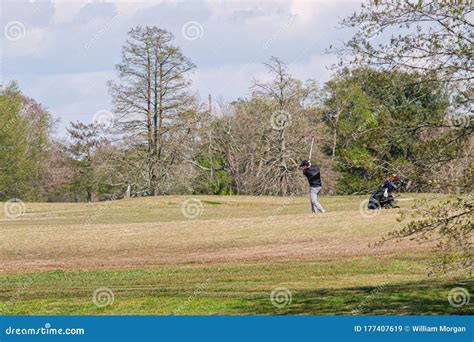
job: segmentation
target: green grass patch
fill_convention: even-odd
[[[465,278],[428,277],[431,257],[407,255],[398,257],[372,258],[368,257],[298,262],[251,263],[237,265],[183,266],[120,270],[70,271],[57,271],[0,276],[0,308],[2,314],[191,314],[255,314],[259,315],[282,314],[343,314],[474,314],[472,306],[467,305],[457,308],[448,303],[448,292],[454,287],[463,287],[473,292],[474,280]],[[114,300],[109,306],[97,307],[92,301],[94,290],[107,287],[113,292]],[[274,288],[286,288],[291,297],[283,307],[273,305],[270,297]]]
[[[397,220],[399,210],[384,210],[371,217],[366,217],[360,208],[368,196],[322,196],[321,201],[328,212],[323,215],[311,215],[308,197],[192,196],[201,201],[203,207],[194,218],[183,214],[182,205],[190,196],[164,196],[88,204],[62,203],[26,203],[26,214],[15,220],[1,218],[0,247],[2,255],[0,262],[0,314],[184,314],[256,314],[260,315],[281,314],[344,314],[473,314],[472,303],[456,307],[449,304],[448,295],[452,288],[461,287],[474,294],[472,278],[459,272],[456,276],[439,274],[431,266],[439,257],[428,249],[408,241],[369,248],[381,235],[402,227]],[[99,289],[110,289],[114,301],[103,307],[94,304],[93,295]],[[286,291],[287,305],[273,305],[270,294],[277,289]],[[404,198],[432,198],[435,202],[447,197],[428,194],[402,194]],[[409,209],[413,200],[399,202],[403,208]]]
[[[224,203],[217,201],[215,201],[207,200],[203,200],[202,203],[206,204],[215,205],[219,205]]]

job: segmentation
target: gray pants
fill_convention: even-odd
[[[311,205],[311,209],[313,213],[317,213],[319,211],[323,213],[325,212],[325,210],[318,201],[318,195],[322,188],[323,187],[310,187],[310,195]]]

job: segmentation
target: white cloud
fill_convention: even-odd
[[[76,1],[53,0],[54,9],[54,13],[53,20],[55,24],[61,24],[65,23],[72,22],[74,18],[79,12],[86,2]]]
[[[316,14],[316,12],[321,11],[321,6],[322,8],[323,3],[319,2],[303,1],[292,1],[290,8],[292,14],[297,15],[300,24],[304,24],[308,21],[313,19]]]
[[[315,78],[321,82],[327,81],[330,72],[324,68],[334,62],[334,56],[327,56],[322,53],[332,43],[338,43],[350,37],[350,32],[335,29],[339,16],[344,17],[356,9],[359,4],[353,2],[309,1],[245,1],[231,2],[223,1],[201,2],[139,1],[96,2],[82,1],[24,2],[2,1],[2,23],[17,19],[26,26],[25,38],[17,41],[7,41],[2,37],[2,63],[3,81],[18,80],[25,93],[47,106],[54,115],[63,119],[60,134],[64,132],[64,125],[73,120],[89,121],[97,110],[110,109],[110,98],[107,91],[106,81],[116,76],[113,67],[120,59],[120,51],[130,28],[137,25],[155,25],[171,31],[176,35],[175,43],[198,65],[193,78],[193,87],[204,99],[209,92],[216,98],[221,96],[227,100],[248,95],[253,79],[264,80],[269,78],[262,63],[275,55],[290,64],[290,71],[299,79]],[[204,28],[203,37],[194,41],[185,40],[181,34],[182,25],[190,20],[198,21]]]
[[[139,0],[137,1],[118,1],[114,2],[114,3],[117,8],[119,13],[126,16],[133,17],[136,13],[137,11],[152,7],[164,2],[164,1],[157,0],[151,1],[152,0],[146,1]]]
[[[38,75],[32,74],[14,75],[13,79],[18,80],[21,89],[26,95],[35,99],[44,105],[55,118],[62,118],[57,132],[61,135],[65,133],[65,127],[72,121],[80,120],[88,123],[92,118],[95,112],[110,108],[110,100],[106,84],[108,80],[114,79],[115,75],[114,71],[101,71],[99,72],[67,73],[48,75]]]
[[[310,79],[314,79],[321,85],[329,80],[332,72],[329,68],[334,64],[337,63],[337,57],[334,55],[313,55],[308,61],[300,63],[290,63],[289,67],[292,74],[295,78],[302,80]]]
[[[229,101],[249,94],[249,89],[254,79],[265,80],[268,76],[263,65],[258,63],[251,63],[247,64],[227,65],[226,66],[201,68],[197,69],[193,76],[193,88],[199,91],[202,97],[210,93],[216,98],[221,97]]]
[[[22,56],[30,56],[37,53],[43,49],[46,39],[48,35],[48,30],[42,28],[34,27],[30,29],[26,29],[24,33],[24,37],[16,40],[9,40],[7,39],[2,43],[4,50],[1,55],[12,57],[12,58]]]

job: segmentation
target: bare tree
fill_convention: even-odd
[[[179,159],[184,147],[184,142],[188,139],[196,117],[195,100],[188,92],[190,82],[188,75],[196,66],[183,54],[179,48],[172,45],[173,36],[169,31],[154,27],[137,27],[131,30],[122,51],[122,62],[116,66],[120,83],[109,82],[110,90],[113,97],[114,112],[118,114],[117,121],[121,131],[133,144],[143,146],[146,150],[146,154],[149,189],[151,195],[160,194],[161,187],[171,168]]]
[[[263,98],[267,106],[267,111],[271,111],[270,126],[276,136],[276,142],[270,144],[265,167],[263,171],[267,180],[278,185],[278,195],[285,196],[291,192],[290,185],[290,175],[296,163],[288,148],[289,133],[293,118],[297,114],[295,111],[304,99],[303,98],[309,95],[314,89],[302,87],[300,82],[290,76],[284,63],[276,57],[272,57],[269,63],[264,63],[272,79],[270,82],[261,82],[255,81],[253,88],[252,86],[254,96]]]
[[[251,98],[241,99],[221,108],[221,115],[213,117],[212,134],[213,143],[211,148],[217,158],[224,162],[215,165],[220,166],[228,173],[233,191],[238,194],[269,195],[287,196],[291,194],[301,193],[308,188],[297,165],[301,159],[307,159],[311,140],[315,138],[314,160],[323,165],[328,187],[331,182],[332,166],[321,150],[327,139],[322,121],[321,112],[315,105],[317,89],[313,81],[302,82],[293,78],[288,72],[285,64],[276,58],[272,58],[266,66],[272,79],[267,82],[253,82]]]

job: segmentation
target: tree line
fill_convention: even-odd
[[[441,82],[422,82],[426,76],[417,73],[378,71],[367,67],[342,70],[320,89],[313,80],[303,82],[290,75],[285,63],[274,57],[266,65],[272,81],[253,83],[250,97],[213,105],[211,109],[189,93],[187,74],[192,65],[177,48],[170,45],[163,56],[157,52],[152,53],[158,59],[139,65],[143,70],[139,72],[136,65],[129,65],[130,57],[125,54],[124,63],[118,66],[120,83],[110,85],[115,107],[108,122],[71,122],[67,129],[68,139],[60,141],[51,135],[55,121],[41,105],[23,95],[14,83],[1,90],[0,101],[2,117],[0,131],[2,167],[0,171],[1,197],[4,201],[11,198],[44,201],[90,201],[137,196],[172,194],[203,194],[288,195],[305,193],[307,186],[298,167],[300,160],[307,159],[311,140],[316,141],[312,161],[320,165],[327,194],[362,194],[372,191],[390,173],[400,173],[403,177],[405,190],[415,192],[460,192],[463,185],[451,182],[470,170],[469,150],[472,146],[468,137],[459,128],[446,122],[450,105],[450,95]],[[162,35],[171,36],[167,31],[155,28],[135,28],[147,39],[160,39]],[[442,145],[448,138],[454,141],[450,147]],[[142,52],[128,47],[124,51]],[[443,161],[432,167],[438,157]]]
[[[67,139],[59,140],[52,135],[56,122],[42,105],[24,95],[14,81],[0,89],[0,200],[16,199],[44,201],[92,201],[127,197],[172,194],[231,194],[287,196],[306,192],[307,186],[298,167],[299,161],[308,158],[309,145],[314,138],[315,144],[312,161],[321,167],[325,193],[330,194],[363,194],[373,191],[388,174],[397,173],[404,177],[403,191],[461,193],[472,189],[472,128],[469,107],[472,94],[472,77],[466,45],[472,37],[472,31],[464,31],[470,9],[442,4],[435,7],[412,6],[408,4],[374,4],[342,22],[349,27],[369,22],[363,28],[382,30],[393,23],[393,10],[412,14],[412,22],[425,20],[419,14],[429,10],[429,15],[450,16],[451,26],[441,25],[452,38],[448,47],[442,46],[446,39],[442,30],[437,43],[432,43],[436,36],[420,36],[392,41],[400,49],[372,47],[367,39],[368,32],[361,31],[336,54],[356,56],[352,61],[339,67],[330,80],[320,87],[314,79],[297,80],[284,62],[275,57],[264,63],[271,81],[254,80],[250,96],[229,102],[206,103],[190,91],[192,72],[196,67],[174,42],[173,34],[159,27],[136,27],[130,30],[116,69],[119,80],[108,84],[113,103],[110,112],[104,111],[92,122],[70,122]],[[406,58],[400,51],[423,50],[424,43],[435,45],[424,58],[431,60],[431,68],[407,65]],[[434,64],[446,62],[440,55],[451,54],[449,69]],[[459,19],[458,30],[452,35],[452,17]]]

